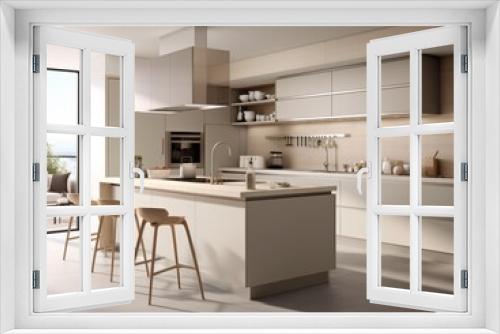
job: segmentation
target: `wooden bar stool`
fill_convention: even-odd
[[[140,227],[138,240],[142,240],[142,238],[146,222],[150,223],[154,230],[152,254],[151,260],[147,260],[151,263],[149,276],[150,280],[148,304],[151,305],[152,298],[153,284],[154,276],[171,270],[175,269],[177,273],[177,279],[178,287],[181,288],[180,277],[180,269],[182,268],[195,270],[197,275],[199,287],[202,299],[205,300],[204,292],[198,263],[188,225],[184,217],[176,216],[170,216],[167,210],[160,208],[136,208],[136,214],[142,218],[142,224]],[[170,226],[172,233],[173,245],[175,261],[175,265],[156,271],[155,272],[156,253],[157,249],[158,229],[163,226]],[[182,225],[185,230],[189,244],[194,264],[194,267],[179,263],[178,256],[176,235],[175,226]],[[137,258],[139,247],[139,241],[136,245],[135,256]]]
[[[110,282],[112,282],[114,273],[114,267],[116,248],[116,232],[117,220],[121,217],[114,215],[112,216],[99,216],[99,222],[98,229],[96,237],[96,242],[94,248],[92,263],[91,272],[93,273],[95,269],[95,265],[97,253],[97,251],[102,250],[106,252],[111,249],[111,259],[110,278]],[[110,221],[111,227],[111,245],[105,246],[101,245],[102,231],[103,222],[106,217],[112,220]],[[92,201],[94,205],[120,205],[120,200],[98,200],[96,201]]]
[[[65,241],[64,245],[63,258],[64,262],[66,260],[67,250],[69,241],[79,239],[79,235],[77,235],[71,236],[71,233],[75,217],[71,216],[69,221],[66,233]],[[68,200],[71,205],[80,205],[79,194],[77,193],[67,193],[67,196],[66,194]],[[97,232],[95,232],[91,234],[91,241],[95,241],[97,236]],[[96,205],[96,201],[92,201],[92,205]]]

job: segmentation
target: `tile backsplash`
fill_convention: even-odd
[[[317,135],[333,133],[348,133],[351,137],[337,139],[338,152],[337,153],[338,159],[337,164],[341,171],[343,164],[351,164],[366,159],[366,120],[354,120],[350,121],[329,121],[313,123],[292,124],[286,124],[266,126],[248,127],[247,134],[247,154],[261,155],[268,159],[270,150],[283,151],[285,168],[311,170],[322,169],[325,158],[325,152],[323,148],[288,146],[273,140],[266,139],[266,136],[298,136]],[[442,176],[453,177],[453,166],[452,162],[453,144],[452,135],[433,135],[426,137],[423,141],[422,149],[424,158],[430,158],[438,149]],[[408,161],[409,153],[409,138],[389,138],[384,140],[382,156],[394,160]],[[386,126],[401,124],[401,119],[383,121]],[[330,167],[334,162],[334,149],[330,149]],[[446,118],[446,114],[438,116],[432,116],[435,122],[440,117]]]

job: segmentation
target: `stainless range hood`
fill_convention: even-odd
[[[152,69],[152,76],[158,76],[156,81],[153,77],[153,82],[164,87],[152,87],[152,100],[155,101],[149,111],[156,113],[174,113],[186,111],[207,110],[228,107],[230,98],[229,85],[229,51],[212,49],[194,46],[170,53],[154,59]]]

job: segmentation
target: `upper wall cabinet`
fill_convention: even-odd
[[[331,81],[332,75],[330,70],[326,72],[322,72],[278,79],[276,82],[276,95],[278,99],[282,98],[321,94],[327,93],[331,93]]]
[[[151,60],[146,58],[141,58],[137,57],[135,60],[135,111],[148,111],[151,107]]]
[[[331,117],[331,100],[330,95],[332,88],[332,71],[328,71],[292,77],[283,78],[276,81],[276,93],[278,101],[276,102],[277,116],[278,120],[283,120],[306,119]]]

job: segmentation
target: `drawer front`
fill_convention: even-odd
[[[278,120],[310,119],[315,118],[332,117],[332,111],[331,96],[319,96],[317,97],[301,98],[278,101],[276,105],[277,111],[277,116]]]
[[[366,92],[357,92],[353,93],[339,94],[332,96],[332,115],[335,116],[361,115],[366,115]]]
[[[337,69],[332,72],[332,88],[333,92],[343,91],[347,90],[351,90],[366,89],[366,66],[362,65],[358,65],[356,66]]]
[[[310,74],[294,77],[279,79],[276,82],[276,94],[277,98],[298,96],[305,95],[310,95],[331,92],[332,76],[331,71],[323,72]]]

